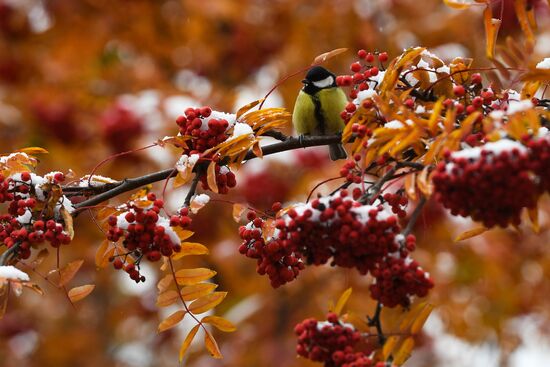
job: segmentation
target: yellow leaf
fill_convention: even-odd
[[[263,156],[263,152],[260,146],[260,143],[258,139],[257,141],[255,141],[252,147],[252,150],[255,155],[260,158],[264,157]]]
[[[470,7],[474,2],[471,0],[443,0],[444,4],[454,9],[465,9]]]
[[[94,289],[96,285],[84,285],[77,287],[73,288],[68,291],[68,296],[71,301],[72,302],[76,302],[81,300],[88,296]]]
[[[529,209],[528,210],[528,215],[532,225],[533,232],[538,234],[540,230],[539,218],[538,211],[538,207],[533,208]]]
[[[352,288],[350,287],[342,294],[338,300],[334,309],[334,313],[338,315],[340,315],[344,307],[352,293]]]
[[[523,32],[527,42],[527,48],[530,49],[534,45],[535,39],[534,33],[529,20],[529,16],[527,12],[527,4],[526,0],[513,0],[514,8],[517,19]]]
[[[236,119],[239,120],[241,116],[256,106],[261,103],[266,99],[264,98],[257,100],[250,103],[242,107],[237,111],[236,115]]]
[[[172,259],[177,260],[189,255],[201,255],[208,254],[209,252],[208,248],[205,246],[199,243],[189,242],[185,242],[181,243],[181,251],[173,254]]]
[[[430,304],[426,304],[419,313],[415,319],[411,326],[410,331],[414,335],[419,333],[427,319],[431,313],[434,307]]]
[[[211,332],[207,331],[205,333],[205,341],[204,339],[205,346],[213,358],[217,359],[221,359],[222,355],[217,344],[217,343],[214,338],[210,333]]]
[[[388,359],[388,358],[392,353],[397,343],[400,339],[400,337],[396,336],[391,336],[389,337],[388,337],[383,346],[382,351],[382,356],[384,360]]]
[[[28,147],[24,148],[16,150],[16,152],[27,153],[25,154],[33,155],[42,154],[46,154],[50,153],[45,149],[40,147]]]
[[[431,115],[428,123],[429,129],[432,134],[435,134],[437,130],[437,124],[439,119],[443,104],[443,99],[441,98],[434,104],[433,109],[433,111]]]
[[[194,234],[194,232],[187,230],[185,230],[178,226],[179,227],[171,227],[176,233],[181,241],[183,241],[193,236]]]
[[[398,349],[394,354],[393,364],[400,366],[410,357],[412,350],[414,346],[414,338],[412,337],[407,337],[403,342]]]
[[[482,226],[464,232],[457,236],[454,241],[456,242],[471,238],[481,234],[488,230],[488,228]]]
[[[417,199],[416,188],[416,173],[412,172],[405,177],[404,184],[405,191],[407,195],[411,200],[415,200]]]
[[[486,38],[486,56],[490,59],[494,59],[494,53],[498,32],[501,24],[501,20],[492,17],[492,11],[491,6],[487,5],[483,13],[484,17],[484,23]]]
[[[179,296],[177,292],[173,290],[169,290],[159,294],[157,300],[156,305],[159,307],[166,307],[171,305],[176,302],[179,298]]]
[[[184,301],[191,301],[209,294],[215,290],[219,286],[214,283],[200,283],[193,285],[185,286],[182,288],[180,293]]]
[[[211,162],[208,167],[207,172],[207,182],[209,187],[212,192],[218,193],[218,189],[216,179],[216,174],[215,167],[216,169],[216,164],[215,162]]]
[[[318,65],[335,56],[347,51],[347,48],[339,48],[319,55],[313,60],[312,65]]]
[[[193,285],[205,280],[212,278],[217,273],[211,269],[205,268],[193,268],[191,269],[183,269],[179,270],[175,273],[176,277],[177,283],[181,285]]]
[[[242,215],[245,211],[247,207],[246,206],[246,205],[238,203],[235,203],[233,206],[232,213],[233,219],[238,223],[240,222]]]
[[[417,186],[424,196],[429,197],[432,195],[433,191],[433,185],[431,181],[428,177],[429,170],[429,166],[426,166],[420,173],[417,178],[416,181]]]
[[[79,260],[68,263],[64,268],[62,268],[59,272],[60,278],[58,282],[58,286],[61,287],[65,285],[71,280],[72,280],[84,262],[83,260]]]
[[[179,362],[181,363],[188,349],[196,334],[198,330],[200,325],[198,324],[194,326],[186,337],[180,348],[179,355]]]
[[[159,292],[163,292],[168,289],[168,288],[171,284],[173,280],[173,275],[171,274],[169,274],[165,276],[158,282],[157,287],[159,291]]]
[[[210,294],[209,294],[198,299],[194,301],[190,304],[189,309],[192,313],[197,314],[203,313],[213,308],[223,301],[227,294],[227,292],[215,292]]]
[[[101,268],[106,266],[108,262],[105,262],[105,252],[106,254],[108,248],[109,242],[108,240],[104,240],[98,248],[95,255],[95,262],[96,266]]]
[[[236,329],[235,325],[228,320],[222,317],[214,316],[207,316],[203,318],[202,317],[201,322],[210,324],[214,326],[220,330],[226,332],[232,332],[236,330]]]
[[[158,333],[162,332],[171,328],[178,324],[184,317],[187,311],[179,310],[173,313],[160,323],[158,327]]]

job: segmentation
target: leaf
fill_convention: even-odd
[[[173,279],[173,275],[172,274],[168,274],[165,276],[158,282],[157,287],[159,291],[159,292],[163,292],[168,289],[168,288],[172,283]]]
[[[239,109],[236,114],[236,120],[239,120],[240,117],[253,108],[264,101],[266,99],[264,98],[257,100],[247,104]]]
[[[415,319],[410,328],[411,333],[414,335],[418,334],[421,330],[424,324],[431,313],[434,307],[433,305],[429,304],[425,304],[424,306]]]
[[[33,261],[32,260],[32,265],[31,265],[33,269],[36,268],[48,257],[49,253],[48,249],[47,248],[43,248],[37,255]]]
[[[200,283],[198,284],[186,286],[182,288],[180,293],[182,297],[185,301],[191,301],[199,298],[211,293],[213,291],[219,286],[214,283]]]
[[[197,332],[199,328],[200,324],[198,324],[194,326],[186,337],[180,348],[179,353],[179,362],[181,363],[187,351]]]
[[[222,317],[214,316],[207,316],[203,318],[202,317],[201,322],[210,324],[214,326],[221,331],[228,332],[232,332],[236,330],[236,326],[228,320]]]
[[[59,274],[60,278],[58,282],[58,286],[61,287],[65,286],[66,284],[72,280],[84,262],[83,260],[78,260],[69,263],[63,268],[59,271]]]
[[[9,292],[8,282],[0,282],[0,319],[2,319],[4,315],[6,310]]]
[[[347,51],[347,48],[339,48],[319,55],[313,60],[312,65],[318,65],[323,63],[329,59]]]
[[[189,309],[192,313],[197,314],[203,313],[213,308],[223,301],[227,294],[227,292],[215,292],[210,294],[209,294],[198,299],[194,301],[190,304]]]
[[[73,302],[77,302],[83,299],[89,295],[94,289],[96,285],[92,285],[88,284],[88,285],[79,286],[71,289],[68,292],[68,296],[72,303]]]
[[[499,29],[501,24],[501,20],[492,17],[492,9],[488,4],[485,9],[483,14],[484,18],[484,23],[486,38],[486,56],[490,59],[494,59],[494,52],[497,38]]]
[[[44,295],[44,292],[39,285],[36,284],[31,282],[22,282],[22,285],[25,287],[30,289],[36,293],[40,295]]]
[[[176,277],[177,283],[181,285],[192,285],[211,278],[217,273],[211,269],[205,268],[193,268],[191,269],[183,269],[179,270],[175,273]]]
[[[171,305],[176,302],[179,298],[179,296],[177,292],[173,290],[169,290],[159,294],[157,300],[156,305],[159,307],[166,307]]]
[[[260,143],[258,139],[256,142],[255,141],[252,147],[252,150],[256,157],[263,158],[263,151],[260,145]]]
[[[171,227],[178,236],[181,241],[183,241],[193,236],[194,234],[194,232],[187,230],[185,230],[178,226],[179,227]]]
[[[457,236],[454,241],[456,242],[468,239],[474,237],[483,233],[489,229],[483,226],[482,226],[464,232]]]
[[[185,242],[181,243],[181,251],[173,254],[172,259],[177,260],[189,255],[201,255],[208,254],[209,252],[208,248],[205,246],[199,243],[189,242]]]
[[[67,233],[72,241],[73,237],[74,239],[73,217],[72,216],[67,209],[63,206],[62,206],[60,211],[62,215],[62,217],[64,221],[64,229]]]
[[[529,20],[529,16],[527,12],[527,5],[526,0],[513,0],[514,10],[521,29],[526,39],[526,46],[530,49],[534,45],[535,39],[534,33]]]
[[[334,309],[334,313],[338,315],[340,315],[344,307],[352,293],[352,289],[351,287],[344,291],[343,293],[339,298]]]
[[[221,359],[222,355],[217,344],[217,343],[214,338],[210,333],[211,332],[207,331],[205,333],[205,341],[204,339],[205,346],[213,358],[217,359]]]
[[[388,337],[383,346],[382,351],[382,356],[384,360],[388,359],[396,345],[400,338],[399,336],[392,336]]]
[[[538,211],[538,207],[534,207],[536,208],[532,208],[528,209],[528,215],[532,225],[533,232],[537,234],[539,233],[540,229],[539,218]]]
[[[183,319],[187,312],[182,310],[179,310],[173,313],[161,322],[158,327],[158,333],[160,333],[173,327],[177,325]]]
[[[232,211],[232,215],[235,222],[239,223],[243,214],[247,208],[246,205],[238,203],[235,203],[233,206]]]
[[[415,343],[414,342],[414,338],[412,337],[407,337],[403,342],[398,349],[394,354],[393,364],[400,366],[405,363],[405,362],[410,356]]]
[[[460,9],[460,10],[468,8],[475,3],[471,0],[443,0],[444,4],[454,9]]]
[[[49,154],[49,153],[46,149],[39,147],[28,147],[24,148],[16,150],[16,152],[18,152],[25,153],[30,155],[45,154]]]
[[[207,183],[211,191],[218,193],[218,189],[216,179],[216,169],[215,171],[216,166],[216,162],[211,162],[208,167],[207,172]]]

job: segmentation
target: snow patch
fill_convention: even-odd
[[[20,270],[13,266],[9,265],[10,266],[0,266],[0,278],[11,280],[29,281],[30,278],[29,278],[28,274]]]

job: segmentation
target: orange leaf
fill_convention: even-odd
[[[30,155],[45,154],[49,154],[49,153],[46,149],[39,147],[28,147],[24,148],[16,150],[16,152],[18,152],[25,153]]]
[[[232,332],[236,330],[236,329],[235,325],[228,320],[222,317],[214,316],[207,316],[203,318],[202,317],[201,322],[210,324],[214,326],[220,330],[226,332]]]
[[[247,207],[244,205],[239,203],[235,203],[233,206],[232,213],[233,218],[237,223],[241,221],[240,220]]]
[[[157,287],[159,291],[159,292],[163,292],[168,289],[168,288],[171,284],[173,280],[173,278],[172,274],[169,274],[165,276],[158,282]]]
[[[158,333],[162,332],[171,328],[177,325],[184,317],[187,311],[179,310],[173,313],[160,323],[158,327]]]
[[[250,103],[242,107],[237,111],[236,115],[236,119],[239,120],[240,117],[253,108],[264,101],[266,99],[264,98],[257,100]]]
[[[443,0],[444,4],[454,9],[465,9],[470,7],[473,3],[473,1],[469,0]]]
[[[206,331],[205,336],[205,346],[213,358],[217,359],[221,359],[222,355],[217,344],[217,343],[214,338],[210,333],[209,331]]]
[[[412,337],[407,337],[403,342],[399,348],[394,354],[393,364],[398,365],[396,366],[401,366],[410,356],[415,343],[414,342],[414,338]]]
[[[218,285],[214,283],[200,283],[198,284],[186,286],[182,288],[180,293],[182,297],[185,301],[191,301],[209,294],[216,289]]]
[[[175,273],[176,277],[177,283],[181,285],[193,285],[205,280],[212,278],[217,273],[211,269],[205,268],[193,268],[191,269],[183,269],[179,270]]]
[[[227,292],[216,292],[209,294],[198,299],[191,303],[189,309],[192,313],[197,314],[203,313],[213,308],[223,301],[227,294]]]
[[[344,307],[352,293],[352,288],[350,287],[342,294],[338,300],[334,309],[334,313],[338,315],[340,315]]]
[[[335,56],[347,51],[347,48],[339,48],[322,54],[317,56],[314,60],[312,64],[313,65],[318,65]]]
[[[261,148],[259,140],[258,140],[256,141],[255,141],[252,147],[252,150],[255,155],[260,158],[264,157],[263,156],[263,152]]]
[[[534,207],[536,208],[528,209],[528,215],[532,225],[533,232],[538,234],[540,230],[539,218],[538,211],[538,207]]]
[[[454,241],[456,242],[471,238],[481,234],[488,230],[488,228],[482,226],[464,232],[457,236]]]
[[[180,227],[171,227],[178,236],[181,241],[183,241],[193,236],[194,232],[188,230],[184,230]]]
[[[73,288],[68,291],[68,295],[71,302],[76,302],[81,300],[88,296],[94,289],[96,285],[92,285],[88,284],[90,285],[85,285]]]
[[[431,313],[434,307],[434,306],[430,304],[426,304],[423,308],[419,313],[411,326],[410,330],[412,334],[418,334],[422,328],[427,319]]]
[[[388,357],[392,354],[393,350],[397,344],[397,343],[400,339],[400,337],[396,336],[390,336],[385,342],[382,349],[382,356],[384,360],[388,359]]]
[[[216,179],[216,174],[215,167],[216,169],[216,164],[215,162],[211,162],[208,167],[207,172],[207,183],[211,191],[218,193],[218,189]]]
[[[186,337],[180,348],[179,355],[179,362],[181,363],[188,349],[196,334],[198,330],[200,325],[198,324],[194,326]]]
[[[208,254],[209,252],[208,248],[205,246],[199,243],[189,242],[185,242],[181,243],[181,251],[173,254],[172,259],[177,260],[189,255],[201,255]]]
[[[492,18],[492,12],[491,8],[488,4],[483,13],[484,17],[484,24],[486,36],[486,54],[489,59],[494,59],[494,53],[498,32],[501,24],[501,20]]]
[[[157,300],[156,305],[159,307],[166,307],[171,305],[176,302],[177,299],[179,299],[179,296],[177,292],[173,290],[169,290],[159,294]]]
[[[32,268],[36,268],[37,267],[46,259],[49,254],[49,252],[47,248],[43,248],[37,255],[35,259],[33,260],[32,264]]]
[[[103,267],[106,265],[104,261],[106,252],[109,244],[109,240],[104,240],[98,248],[95,255],[95,263],[97,267]]]
[[[417,173],[413,172],[405,176],[404,185],[405,191],[407,195],[411,200],[415,200],[417,199],[416,188],[416,174]]]
[[[59,272],[60,278],[58,282],[58,286],[61,287],[65,285],[71,280],[72,280],[84,262],[83,260],[79,260],[68,263],[63,269],[62,268]]]

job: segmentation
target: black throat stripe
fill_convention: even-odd
[[[315,108],[314,113],[315,117],[318,122],[319,134],[321,135],[325,135],[325,120],[322,112],[321,103],[319,99],[316,95],[311,95]]]

